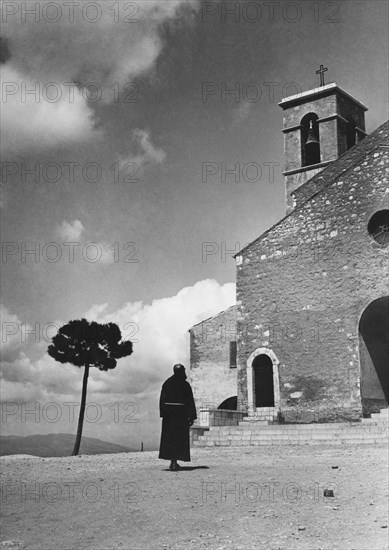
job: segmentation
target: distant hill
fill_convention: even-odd
[[[51,457],[70,456],[74,447],[75,435],[63,433],[53,433],[45,435],[15,436],[0,436],[0,456],[19,454],[26,454],[43,457]],[[136,450],[116,444],[89,437],[82,437],[79,454],[99,454],[114,453],[133,452]]]

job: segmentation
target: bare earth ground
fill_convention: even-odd
[[[372,550],[388,548],[388,449],[382,444],[373,447],[365,446],[243,447],[238,448],[192,449],[192,462],[181,465],[195,469],[171,473],[167,468],[169,462],[158,460],[156,452],[57,458],[42,458],[23,456],[1,457],[2,527],[0,548],[52,550],[164,549],[185,550],[215,549],[282,550],[355,549]],[[324,488],[334,490],[334,497],[323,497]]]

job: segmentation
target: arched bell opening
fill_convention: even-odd
[[[318,116],[314,113],[309,113],[302,118],[301,123],[301,167],[310,166],[321,162],[319,126],[318,121]]]
[[[346,135],[346,142],[347,150],[354,146],[356,143],[356,125],[355,121],[352,116],[348,116],[347,118]]]

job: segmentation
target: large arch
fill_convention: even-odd
[[[387,406],[389,402],[389,296],[376,299],[366,307],[361,316],[359,323],[359,349],[362,405],[364,412],[369,412]]]
[[[247,361],[247,378],[248,412],[255,413],[256,407],[255,382],[254,368],[256,363],[256,358],[263,355],[267,356],[271,363],[273,375],[273,381],[274,403],[273,407],[278,410],[280,406],[279,372],[279,362],[275,354],[271,349],[262,347],[264,348],[257,348],[249,357]]]

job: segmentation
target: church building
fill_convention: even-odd
[[[286,215],[236,254],[236,305],[190,328],[191,381],[201,424],[206,425],[213,410],[234,412],[239,415],[285,423],[333,422],[356,420],[389,405],[389,234],[388,123],[382,125],[369,135],[365,134],[365,106],[335,83],[324,85],[323,81],[321,87],[284,98],[279,104],[283,113]]]

